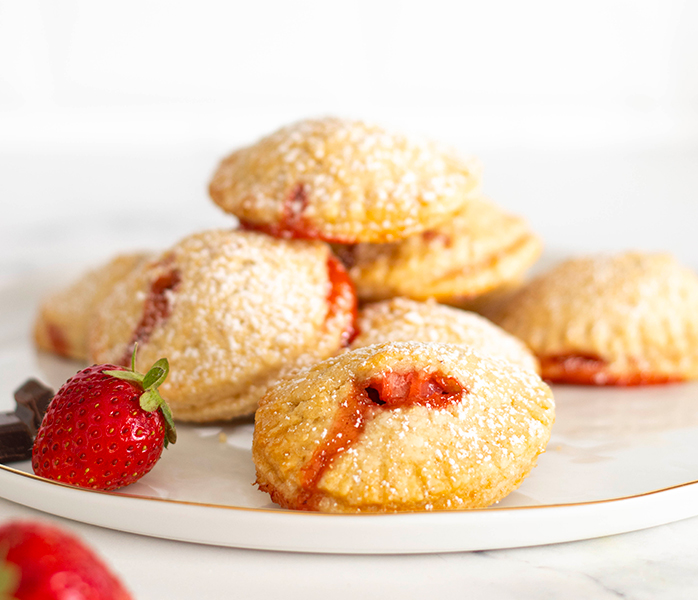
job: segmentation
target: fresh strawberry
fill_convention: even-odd
[[[22,600],[131,600],[131,596],[120,582],[90,548],[77,538],[53,526],[36,522],[14,521],[0,527],[0,598]]]
[[[150,471],[160,457],[164,447],[177,439],[170,410],[156,389],[167,377],[169,367],[166,359],[160,359],[145,375],[135,372],[135,350],[131,369],[109,364],[91,366],[79,372],[64,384],[50,403],[34,442],[32,453],[32,465],[36,475],[76,486],[104,490],[111,490],[131,484]]]

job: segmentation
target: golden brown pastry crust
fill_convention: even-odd
[[[480,162],[462,158],[431,143],[417,143],[405,137],[359,121],[326,118],[300,122],[283,128],[251,146],[238,150],[222,161],[210,184],[210,196],[221,208],[236,215],[244,225],[281,237],[319,239],[345,243],[390,241],[423,231],[444,221],[480,189]]]
[[[345,344],[354,324],[355,298],[352,286],[339,264],[325,243],[281,240],[251,232],[227,231],[206,231],[186,238],[158,258],[143,265],[122,282],[99,308],[91,331],[90,354],[95,362],[127,363],[135,340],[139,343],[137,367],[141,368],[164,356],[170,360],[170,376],[159,389],[170,404],[176,419],[201,422],[232,418],[254,412],[259,399],[270,385],[289,371],[312,364],[334,354]]]
[[[397,296],[404,296],[419,300],[434,298],[442,302],[457,304],[517,281],[538,258],[542,249],[542,243],[522,218],[509,214],[487,199],[469,199],[457,214],[446,222],[422,233],[394,243],[335,246],[335,250],[348,268],[360,298],[366,301],[374,301]]]
[[[535,373],[456,345],[394,342],[357,349],[328,360],[274,386],[264,397],[256,414],[253,453],[259,488],[270,493],[274,501],[288,508],[334,512],[412,511],[485,507],[504,497],[521,483],[548,442],[554,417],[554,406],[550,390]],[[412,402],[398,390],[400,378],[410,386],[415,382],[424,395],[436,390],[427,402]]]
[[[638,385],[698,378],[698,277],[669,255],[628,252],[619,255],[577,258],[566,261],[534,280],[491,309],[488,314],[499,325],[528,344],[540,359],[543,378],[559,382],[605,385]]]
[[[105,264],[86,273],[70,286],[47,297],[40,306],[34,328],[34,339],[38,348],[66,357],[78,360],[87,360],[88,356],[87,342],[89,324],[95,309],[111,292],[118,283],[149,257],[147,253],[135,253],[117,256]]]
[[[351,348],[357,348],[379,343],[400,341],[433,342],[457,344],[472,348],[482,354],[504,359],[520,367],[539,372],[538,361],[525,344],[499,327],[480,315],[437,303],[432,300],[421,302],[403,298],[393,299],[366,305],[360,311],[357,323],[358,335],[351,344]]]

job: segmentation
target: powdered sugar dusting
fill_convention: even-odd
[[[611,374],[620,375],[641,371],[654,376],[663,374],[684,377],[698,377],[698,276],[680,265],[669,255],[628,252],[619,255],[586,257],[569,260],[534,280],[493,310],[492,318],[503,327],[523,340],[541,357],[578,354],[596,356],[605,361]]]
[[[417,299],[435,298],[450,301],[475,297],[518,279],[537,260],[543,245],[523,218],[508,213],[489,200],[481,197],[466,201],[459,211],[443,223],[420,234],[396,242],[381,244],[362,244],[336,247],[339,257],[346,258],[359,295],[364,300],[379,300],[401,295]]]
[[[335,241],[384,241],[399,239],[443,221],[479,189],[481,167],[477,161],[460,157],[454,152],[424,141],[416,141],[362,122],[328,118],[299,122],[275,132],[252,146],[239,150],[222,162],[210,185],[211,196],[220,206],[241,218],[257,223],[275,224],[283,218],[284,204],[292,190],[302,183],[307,199],[304,216],[313,229],[323,232],[325,239]]]
[[[320,481],[318,488],[327,495],[319,504],[320,511],[422,510],[484,506],[497,500],[517,486],[535,463],[535,457],[545,448],[554,417],[554,407],[550,390],[535,373],[460,346],[434,343],[394,342],[359,348],[308,370],[296,379],[280,383],[264,400],[258,413],[253,451],[259,479],[294,497],[298,483],[298,471],[322,440],[317,431],[329,430],[338,406],[344,405],[353,388],[387,370],[398,372],[413,368],[437,371],[447,377],[454,377],[466,390],[459,402],[437,410],[426,406],[414,406],[376,412],[367,423],[359,440],[348,450],[337,457]]]
[[[387,301],[366,305],[361,311],[358,323],[359,335],[351,347],[355,348],[388,341],[410,341],[452,343],[474,348],[484,354],[505,359],[524,368],[536,371],[538,367],[536,359],[523,343],[480,315],[439,304],[433,301],[419,302],[403,298],[396,298]]]
[[[186,238],[168,252],[170,263],[166,268],[178,268],[182,282],[167,296],[170,306],[170,317],[154,330],[139,352],[138,365],[150,364],[162,356],[167,356],[171,366],[170,376],[161,389],[178,419],[209,420],[229,417],[252,412],[263,390],[288,370],[315,362],[336,352],[352,315],[340,309],[330,322],[326,322],[328,311],[328,248],[320,242],[283,241],[250,232],[208,231]],[[157,261],[149,264],[124,283],[103,306],[92,353],[95,360],[104,360],[119,352],[127,341],[124,336],[139,319],[144,301],[133,301],[139,291],[143,291],[162,269]]]
[[[87,272],[70,286],[51,295],[42,302],[35,328],[35,338],[40,348],[66,355],[79,360],[87,359],[88,330],[90,321],[96,308],[111,292],[118,282],[124,278],[149,256],[144,253],[133,253],[116,256],[107,263]],[[52,328],[57,328],[64,340],[66,347],[62,352],[52,342],[50,333]]]

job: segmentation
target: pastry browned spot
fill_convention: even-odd
[[[548,441],[555,414],[551,391],[535,373],[456,345],[432,343],[394,342],[359,348],[323,362],[275,385],[263,398],[255,418],[253,452],[259,488],[269,493],[273,501],[287,508],[333,512],[376,512],[472,508],[490,505],[515,489],[532,469]]]

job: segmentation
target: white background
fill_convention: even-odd
[[[698,4],[679,0],[592,0],[582,3],[551,0],[470,2],[322,1],[212,2],[124,1],[116,3],[71,0],[36,2],[0,2],[0,105],[4,140],[23,146],[49,141],[59,144],[84,141],[158,144],[235,142],[252,138],[287,121],[327,113],[366,118],[452,140],[474,148],[550,143],[570,145],[637,140],[685,139],[696,133],[698,90]]]
[[[503,206],[527,217],[552,254],[633,248],[670,251],[698,268],[698,1],[642,0],[423,2],[316,1],[217,2],[0,0],[0,281],[2,294],[29,273],[38,291],[26,302],[37,303],[46,268],[61,283],[79,266],[134,247],[161,247],[196,229],[232,223],[207,199],[206,184],[219,159],[238,145],[248,143],[290,121],[326,114],[362,118],[444,141],[483,158],[486,192]],[[120,571],[140,598],[169,598],[217,597],[224,589],[241,597],[264,597],[263,589],[288,598],[382,596],[421,597],[457,590],[487,590],[490,599],[518,598],[578,597],[695,598],[695,519],[646,532],[550,548],[428,557],[324,557],[205,548],[146,539],[64,522],[90,540]],[[12,334],[0,339],[0,361],[12,365],[12,347],[30,353],[29,322],[11,325]],[[30,512],[0,500],[0,520]],[[27,374],[17,373],[2,382],[2,390],[14,389]]]
[[[469,2],[321,1],[212,2],[124,1],[120,2],[0,0],[0,192],[3,222],[8,229],[0,245],[5,254],[21,252],[30,263],[63,242],[66,223],[98,213],[108,216],[91,227],[121,232],[121,243],[91,249],[96,260],[120,248],[168,244],[194,229],[230,223],[207,198],[206,184],[219,159],[231,150],[296,119],[327,114],[363,118],[447,142],[484,159],[486,192],[508,209],[526,215],[552,248],[569,247],[581,251],[634,248],[667,249],[691,261],[698,175],[698,2],[657,0],[590,0],[584,3],[549,0]],[[36,239],[27,247],[16,226],[33,224]],[[139,233],[135,221],[152,223],[149,235]]]
[[[691,218],[695,202],[698,125],[698,2],[647,0],[592,0],[582,3],[550,0],[473,2],[321,1],[212,2],[126,1],[115,3],[68,0],[53,2],[0,0],[0,189],[5,223],[56,223],[97,211],[110,213],[117,229],[122,215],[138,211],[144,218],[160,220],[158,243],[169,243],[193,228],[227,223],[206,197],[206,184],[219,159],[231,150],[296,119],[329,114],[367,119],[448,142],[484,159],[486,192],[506,207],[526,215],[553,248],[565,244],[578,249],[618,249],[621,244],[658,249],[656,230],[670,224],[678,233],[659,232],[682,259],[690,259]],[[186,215],[181,228],[171,222],[174,215]],[[140,234],[126,244],[148,244]],[[634,232],[619,242],[617,229]]]

